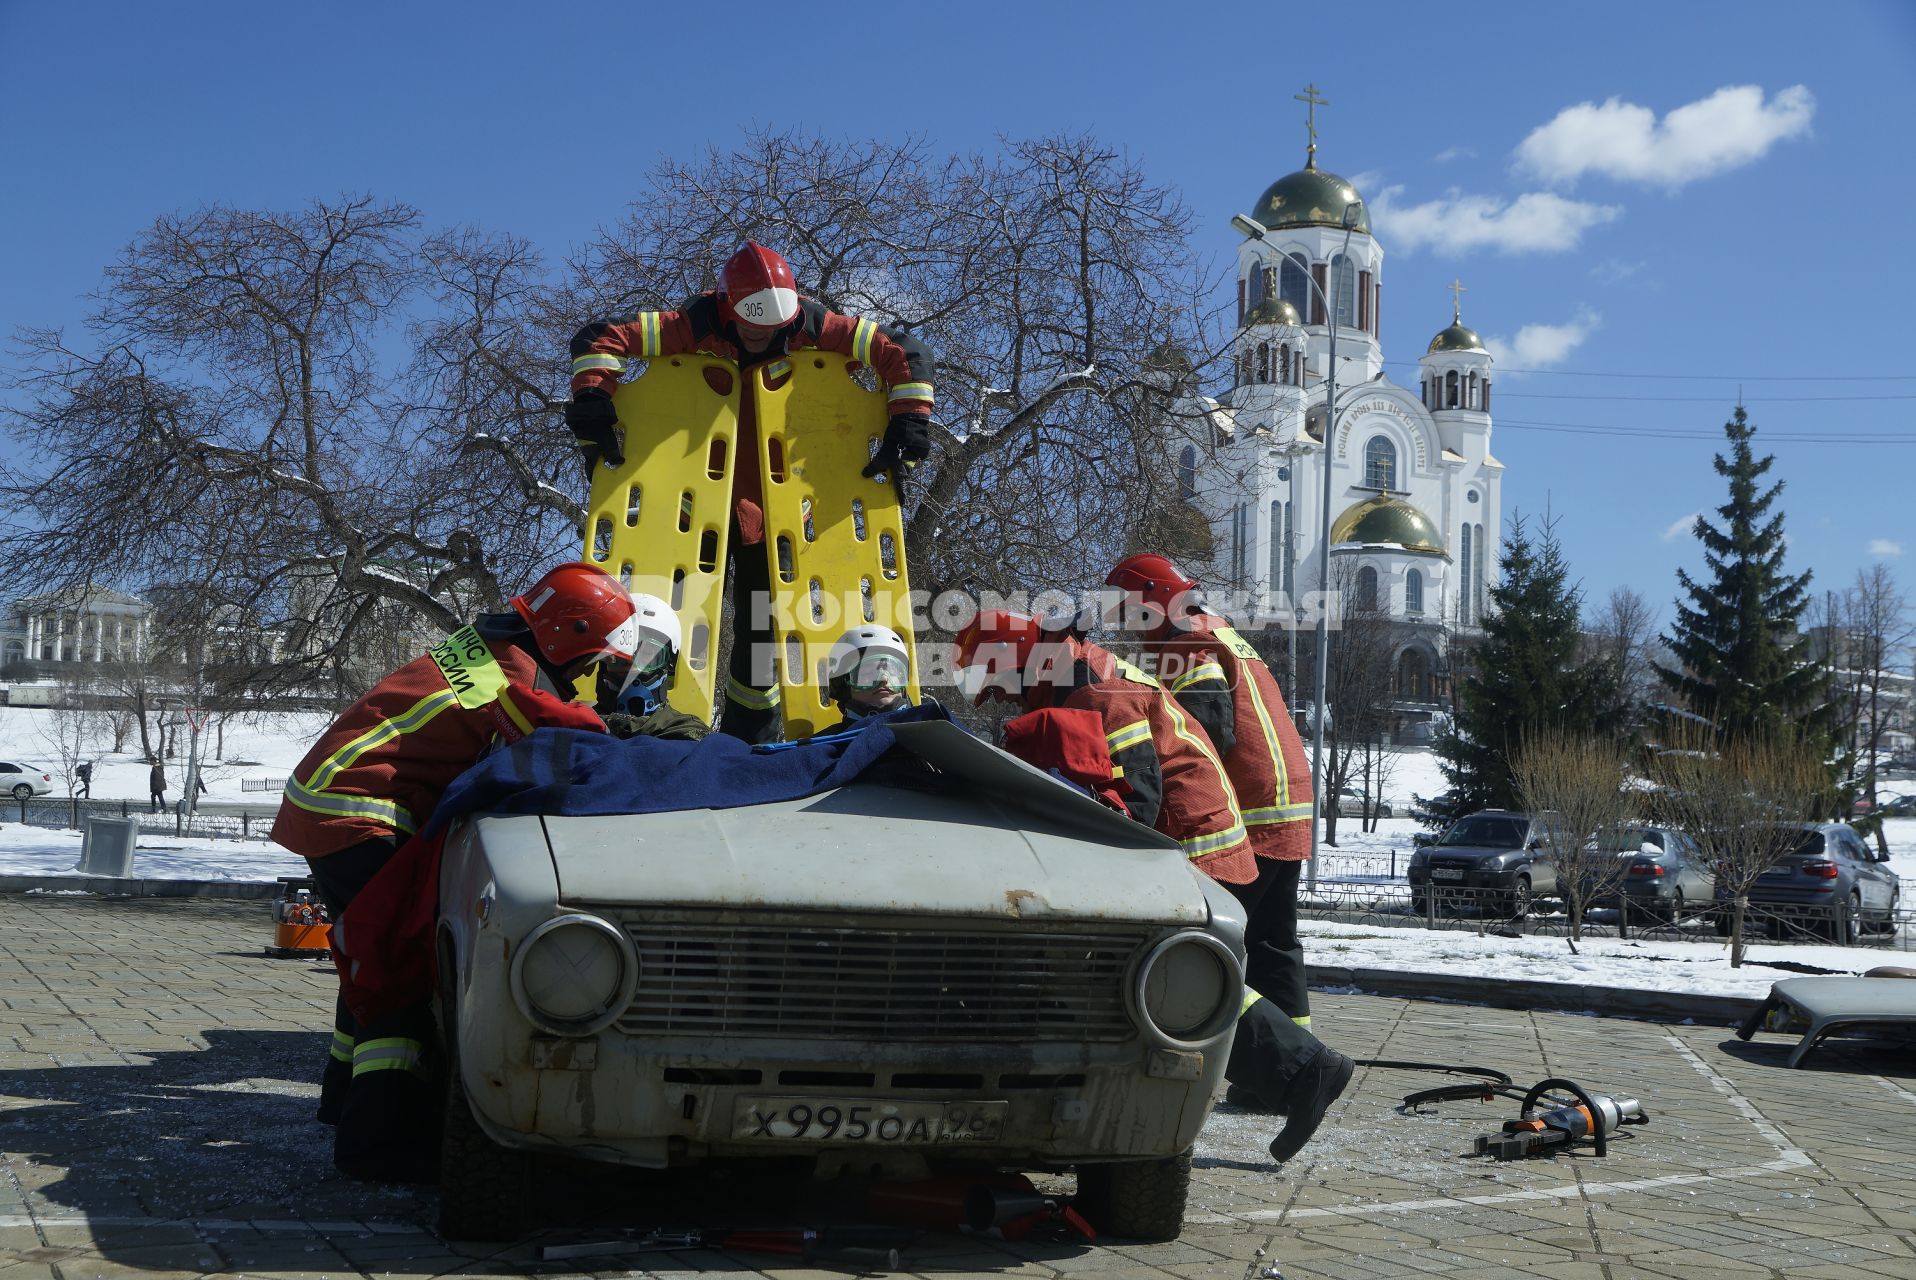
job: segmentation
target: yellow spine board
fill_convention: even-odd
[[[912,653],[909,692],[915,702],[920,696],[901,511],[893,483],[860,476],[889,420],[885,395],[862,388],[849,376],[855,362],[835,352],[803,351],[792,354],[790,379],[778,384],[760,369],[753,380],[766,520],[765,550],[773,593],[784,738],[797,739],[835,722],[840,714],[826,704],[827,661],[832,645],[846,630],[870,621],[889,626],[903,637]]]
[[[613,397],[624,439],[625,463],[616,469],[601,465],[594,472],[585,533],[585,558],[615,573],[633,589],[667,599],[679,616],[684,637],[670,701],[675,708],[711,724],[714,710],[714,673],[729,533],[740,391],[738,370],[730,361],[702,354],[655,358],[642,375],[621,385]]]

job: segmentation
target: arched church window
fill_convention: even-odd
[[[1248,297],[1247,302],[1249,311],[1254,312],[1263,300],[1263,273],[1255,266],[1251,266],[1246,281]]]
[[[1283,384],[1287,385],[1291,383],[1291,351],[1287,344],[1278,347],[1279,352],[1280,374],[1278,381]]]
[[[1268,343],[1258,343],[1256,350],[1256,381],[1261,384],[1270,381],[1270,352]]]
[[[1301,317],[1310,314],[1309,302],[1308,265],[1302,255],[1293,253],[1285,257],[1281,265],[1280,286],[1280,297],[1292,305]]]
[[[1412,567],[1406,574],[1406,612],[1420,615],[1423,611],[1423,577],[1421,571]]]
[[[1354,263],[1346,256],[1340,254],[1333,259],[1332,266],[1334,279],[1333,298],[1336,309],[1336,323],[1342,327],[1356,327],[1356,293],[1357,283]]]
[[[1466,402],[1466,407],[1473,408],[1478,408],[1478,374],[1473,370],[1469,375]]]
[[[1386,490],[1394,489],[1397,454],[1394,444],[1388,437],[1380,434],[1372,437],[1365,446],[1365,487]]]
[[[1362,611],[1375,611],[1377,607],[1377,596],[1378,580],[1376,570],[1368,565],[1359,570],[1356,582],[1356,596],[1355,607]]]
[[[1445,405],[1450,408],[1456,408],[1459,404],[1459,376],[1456,370],[1447,372],[1445,379],[1446,387]]]
[[[1180,498],[1188,502],[1196,497],[1195,473],[1196,469],[1196,451],[1194,446],[1187,444],[1180,453],[1177,473]]]
[[[1481,409],[1487,413],[1490,411],[1490,393],[1491,387],[1490,380],[1486,377],[1482,383]]]
[[[1241,277],[1237,284],[1237,323],[1240,328],[1244,325],[1247,313],[1247,281]]]

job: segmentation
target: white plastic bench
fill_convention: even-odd
[[[1746,1041],[1766,1024],[1773,1012],[1786,1008],[1793,1016],[1789,1030],[1798,1022],[1808,1024],[1801,1040],[1792,1050],[1787,1066],[1796,1069],[1824,1037],[1843,1030],[1864,1027],[1885,1027],[1916,1036],[1916,979],[1888,976],[1817,976],[1785,979],[1774,983],[1768,997],[1738,1027],[1736,1035]]]

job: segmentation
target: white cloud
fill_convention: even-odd
[[[1570,183],[1587,173],[1673,189],[1714,174],[1746,165],[1762,157],[1777,142],[1809,132],[1816,102],[1808,88],[1800,84],[1783,89],[1766,102],[1759,85],[1726,86],[1707,97],[1670,110],[1659,123],[1653,110],[1612,97],[1601,105],[1586,102],[1564,109],[1554,119],[1532,131],[1515,150],[1518,167],[1554,184]]]
[[[1373,225],[1393,249],[1411,250],[1428,246],[1451,254],[1486,248],[1506,253],[1557,252],[1575,248],[1586,230],[1614,220],[1622,213],[1621,207],[1570,200],[1552,193],[1524,193],[1508,203],[1498,196],[1453,194],[1412,206],[1398,203],[1403,187],[1384,187],[1370,203]]]
[[[1671,543],[1683,536],[1687,535],[1692,531],[1701,511],[1690,513],[1677,519],[1668,526],[1659,537],[1663,543]]]
[[[1869,555],[1880,558],[1889,558],[1899,556],[1903,553],[1903,547],[1898,543],[1886,538],[1875,538],[1869,544]]]
[[[1467,146],[1452,146],[1442,151],[1433,157],[1433,163],[1446,163],[1462,159],[1474,159],[1478,154],[1475,149]]]
[[[1611,258],[1591,268],[1589,274],[1601,283],[1608,285],[1617,284],[1635,277],[1648,265],[1646,261],[1629,262],[1619,259]],[[1646,282],[1646,287],[1655,287],[1653,282]]]
[[[1484,336],[1485,345],[1497,363],[1514,369],[1533,370],[1543,369],[1562,362],[1601,325],[1601,315],[1583,306],[1572,321],[1562,324],[1532,324],[1523,326],[1514,337]]]

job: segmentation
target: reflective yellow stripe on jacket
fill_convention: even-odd
[[[601,370],[609,370],[621,375],[626,371],[628,364],[627,359],[607,353],[594,353],[577,357],[572,362],[572,373],[576,375],[582,372]]]
[[[1219,758],[1205,739],[1192,733],[1183,713],[1173,698],[1166,697],[1162,702],[1170,717],[1174,734],[1200,752],[1217,771],[1220,788],[1230,809],[1233,824],[1220,832],[1180,839],[1187,857],[1193,859],[1231,847],[1247,838],[1243,816],[1239,809],[1227,775]]]
[[[1272,759],[1275,778],[1274,805],[1244,811],[1244,818],[1248,825],[1271,825],[1311,818],[1313,806],[1308,802],[1292,803],[1289,772],[1275,724],[1255,678],[1241,677],[1241,683],[1248,694],[1259,721],[1260,729]],[[1212,633],[1242,661],[1262,661],[1252,646],[1230,627],[1220,627]]]
[[[467,625],[428,652],[449,687],[426,696],[398,716],[382,720],[323,759],[307,779],[289,778],[284,790],[285,799],[304,809],[324,815],[373,818],[404,835],[411,835],[418,825],[408,810],[387,798],[337,793],[328,790],[338,777],[372,750],[423,727],[441,713],[457,706],[476,710],[497,701],[510,682],[478,631]]]
[[[776,708],[779,704],[779,698],[774,691],[757,689],[728,676],[725,693],[728,700],[748,709],[765,710]]]
[[[888,390],[888,402],[903,400],[916,400],[932,402],[934,397],[932,384],[923,382],[899,383]]]
[[[1152,739],[1150,727],[1148,720],[1141,719],[1107,733],[1107,747],[1110,754],[1115,755]]]
[[[1173,693],[1179,692],[1202,680],[1215,679],[1222,683],[1228,683],[1228,679],[1222,666],[1215,662],[1205,662],[1198,665],[1174,680],[1170,687]]]

